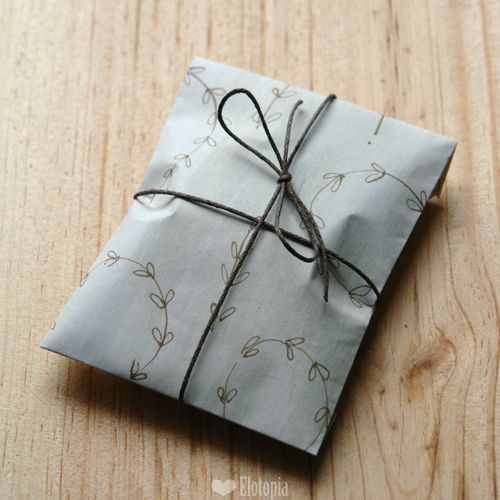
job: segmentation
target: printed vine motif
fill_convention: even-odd
[[[238,390],[235,388],[228,389],[229,380],[237,364],[236,361],[233,365],[226,378],[225,385],[223,386],[219,386],[217,390],[217,396],[222,403],[223,407],[222,415],[224,419],[226,416],[226,406],[238,395]]]
[[[330,192],[334,193],[338,191],[347,177],[361,174],[365,175],[365,181],[368,185],[386,178],[389,178],[398,183],[406,189],[410,195],[406,200],[406,205],[408,209],[417,212],[422,212],[428,200],[427,195],[423,190],[419,195],[403,180],[383,168],[377,163],[373,162],[370,169],[363,169],[345,172],[341,173],[337,172],[329,172],[323,175],[323,179],[326,179],[326,183],[317,191],[312,200],[309,207],[314,216],[317,220],[318,225],[322,230],[325,226],[325,220],[313,211],[314,205],[317,200],[322,193],[329,188]]]
[[[217,143],[213,135],[217,124],[217,119],[218,99],[225,94],[225,89],[218,87],[209,87],[207,84],[199,75],[205,71],[205,67],[201,66],[191,66],[188,70],[185,76],[185,81],[186,85],[190,85],[194,79],[203,87],[203,93],[201,99],[203,105],[210,104],[212,110],[206,122],[209,127],[209,132],[205,135],[194,139],[193,142],[196,146],[188,153],[180,153],[174,156],[175,163],[174,164],[174,169],[177,164],[182,163],[188,168],[192,166],[191,156],[204,146],[215,147]]]
[[[164,172],[162,176],[163,180],[160,185],[161,190],[162,189],[166,189],[166,190],[170,189],[173,177],[174,168],[173,167],[168,169]],[[143,197],[147,199],[151,202],[153,201],[156,195],[154,194],[148,194],[150,195],[146,195]]]
[[[217,112],[219,100],[225,93],[224,89],[220,87],[211,87],[199,76],[204,73],[206,68],[203,66],[191,66],[186,73],[184,80],[186,85],[190,86],[194,80],[202,87],[201,101],[202,105],[210,105],[210,113],[206,121],[208,128],[206,135],[198,137],[193,140],[194,147],[190,151],[178,153],[173,157],[173,163],[163,174],[163,180],[158,189],[169,189],[172,181],[174,170],[180,165],[189,168],[192,166],[192,159],[193,155],[206,146],[211,147],[215,147],[217,142],[214,136],[217,124]],[[145,196],[152,201],[156,195],[153,194]],[[230,124],[230,120],[225,116],[225,120]]]
[[[285,85],[285,87],[281,90],[275,87],[271,90],[273,97],[266,109],[263,112],[265,120],[268,125],[273,122],[279,120],[282,116],[282,112],[271,112],[274,105],[279,99],[283,99],[292,97],[297,95],[297,91],[289,90],[289,85]],[[261,119],[256,111],[251,118],[256,124],[256,128],[259,128],[262,124]]]
[[[226,284],[229,277],[236,266],[254,226],[252,224],[240,244],[233,240],[230,246],[231,251],[232,263],[229,268],[225,263],[221,263],[221,277],[224,284]],[[233,315],[236,311],[236,306],[232,306],[221,311],[216,321],[221,322]],[[250,277],[250,272],[246,271],[238,274],[233,283],[232,287],[236,286],[242,283]],[[210,307],[210,312],[212,313],[217,304],[213,302]],[[211,328],[214,329],[215,321]]]
[[[134,265],[136,267],[131,273],[137,277],[150,280],[153,284],[154,291],[150,292],[149,298],[153,305],[164,313],[161,327],[153,327],[151,331],[151,335],[156,345],[155,350],[151,358],[142,365],[137,359],[133,359],[129,372],[129,378],[136,381],[146,379],[148,376],[145,370],[157,357],[161,350],[174,339],[174,334],[168,330],[168,305],[173,300],[175,293],[173,289],[169,289],[165,294],[157,281],[155,268],[152,262],[147,262],[145,265],[136,260],[118,255],[114,250],[110,250],[107,254],[107,258],[98,263],[84,275],[80,283],[80,287],[84,286],[91,273],[101,266],[108,268],[120,262],[126,262]]]
[[[313,418],[315,423],[319,425],[318,431],[306,449],[311,448],[328,429],[333,413],[330,407],[328,392],[326,382],[330,379],[331,373],[327,367],[313,358],[304,347],[305,342],[305,338],[301,337],[296,337],[283,340],[275,338],[262,338],[259,336],[254,336],[247,341],[241,350],[241,354],[244,359],[253,357],[258,355],[263,345],[273,343],[280,345],[284,347],[284,353],[288,361],[293,362],[297,354],[306,358],[309,364],[309,368],[307,376],[308,383],[321,383],[324,399],[321,405],[315,409]],[[225,418],[228,406],[238,396],[238,389],[234,387],[230,387],[230,379],[239,361],[235,361],[226,378],[224,385],[217,388],[217,397],[223,406],[221,415]]]
[[[205,72],[205,67],[201,66],[191,66],[186,73],[185,80],[186,85],[191,85],[193,80],[197,82],[201,85],[203,92],[201,98],[202,105],[210,105],[211,111],[206,121],[209,128],[207,134],[193,140],[194,147],[188,152],[178,153],[173,157],[174,161],[173,166],[168,170],[173,171],[177,165],[182,164],[189,169],[192,165],[192,156],[205,146],[215,147],[217,144],[214,134],[217,124],[217,112],[219,99],[225,94],[225,90],[220,87],[210,87],[199,75]]]
[[[331,274],[333,278],[344,290],[348,295],[350,300],[353,305],[359,308],[365,307],[375,308],[375,303],[367,301],[372,291],[371,287],[367,284],[363,284],[352,287],[347,286],[345,282],[339,278],[338,273],[334,272],[340,267],[340,262],[332,256],[328,256],[328,262]]]
[[[373,135],[376,136],[377,136],[380,131],[382,124],[385,118],[385,115],[381,115],[374,132]],[[373,143],[369,139],[368,143],[369,145]]]

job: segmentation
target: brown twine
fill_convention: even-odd
[[[274,232],[287,250],[295,257],[305,262],[317,262],[319,272],[323,278],[324,300],[328,301],[329,274],[328,265],[328,256],[333,257],[359,275],[370,287],[379,299],[379,291],[367,275],[353,264],[325,247],[320,231],[311,212],[302,201],[291,184],[292,176],[289,172],[290,166],[310,130],[326,106],[335,100],[336,96],[332,94],[325,98],[308,123],[290,155],[288,154],[293,120],[298,107],[303,103],[300,99],[294,106],[288,120],[284,146],[284,153],[282,157],[270,132],[261,108],[251,91],[242,88],[229,91],[222,99],[218,108],[218,119],[224,131],[238,143],[272,168],[278,175],[277,186],[261,217],[255,217],[233,208],[204,198],[171,190],[152,189],[140,191],[134,195],[134,200],[142,196],[159,194],[177,197],[193,203],[209,206],[230,213],[255,224],[245,247],[226,282],[225,286],[194,351],[180,389],[179,400],[183,400],[191,374],[208,335],[219,314],[220,310],[260,231],[264,229]],[[257,111],[267,137],[278,161],[277,165],[260,152],[245,142],[229,129],[222,114],[222,110],[229,99],[236,94],[244,94],[251,100]],[[292,202],[308,235],[308,239],[282,229],[279,224],[285,196]],[[304,255],[291,246],[288,239],[313,249],[313,256]],[[276,208],[274,225],[267,223],[266,219],[276,202]]]

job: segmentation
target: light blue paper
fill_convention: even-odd
[[[187,403],[316,455],[333,420],[335,407],[372,314],[375,295],[360,277],[340,263],[331,276],[329,303],[324,303],[322,281],[315,264],[304,263],[286,251],[274,233],[262,231],[226,300],[192,374],[185,397]],[[166,196],[158,195],[134,203],[42,343],[43,347],[136,382],[176,399],[189,362],[230,272],[249,237],[252,226],[225,213]],[[327,247],[361,268],[381,290],[427,202],[441,182],[456,146],[455,141],[338,99],[326,109],[307,138],[290,168],[296,191],[315,216]],[[278,146],[282,148],[288,114],[298,98],[304,101],[297,114],[292,135],[292,146],[325,96],[209,60],[195,58],[186,76],[186,80],[165,126],[142,188],[168,188],[211,199],[259,217],[276,187],[276,173],[231,139],[215,120],[220,97],[233,88],[245,87],[257,96]],[[240,95],[229,101],[224,111],[232,130],[270,158],[274,157],[252,104]],[[285,228],[302,235],[298,215],[288,202],[281,217]]]

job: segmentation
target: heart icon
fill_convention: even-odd
[[[235,490],[238,484],[233,480],[229,479],[225,480],[214,479],[211,486],[213,491],[214,492],[222,496],[226,496]]]

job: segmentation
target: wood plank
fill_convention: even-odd
[[[235,479],[249,475],[253,480],[286,482],[291,498],[494,498],[499,492],[499,402],[498,221],[499,187],[500,5],[496,0],[470,1],[310,0],[240,1],[164,1],[70,2],[1,0],[0,5],[0,59],[3,63],[0,90],[0,283],[0,498],[219,498],[211,490],[211,479]],[[323,92],[333,91],[343,98],[461,140],[442,195],[426,211],[390,283],[346,389],[331,436],[317,459],[169,400],[143,388],[39,349],[37,345],[102,245],[120,221],[142,179],[186,67],[195,54],[216,59]]]

